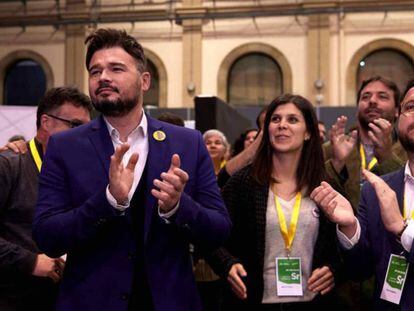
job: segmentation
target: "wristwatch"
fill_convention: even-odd
[[[402,229],[397,235],[397,240],[400,244],[401,243],[401,239],[402,235],[407,227],[408,225],[409,219],[405,219],[407,220],[404,220],[404,224]]]

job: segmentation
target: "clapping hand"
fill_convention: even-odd
[[[352,131],[349,136],[345,134],[346,125],[347,121],[347,117],[343,116],[337,118],[336,123],[332,127],[329,135],[332,148],[333,155],[332,159],[332,163],[337,173],[340,173],[345,164],[345,162],[351,153],[356,144],[357,140],[357,131]]]
[[[374,146],[374,154],[380,163],[390,157],[391,152],[393,143],[392,140],[392,134],[393,126],[388,120],[381,118],[379,118],[370,123],[369,122],[370,131],[367,132]]]
[[[139,157],[137,153],[133,153],[130,158],[126,166],[124,167],[122,160],[125,154],[130,148],[129,144],[122,144],[116,148],[115,153],[111,157],[109,172],[109,190],[113,197],[114,197],[118,204],[123,205],[128,201],[128,195],[130,190],[131,190],[134,179],[134,175],[135,167],[138,161],[138,157]]]
[[[332,188],[328,183],[322,181],[321,185],[313,190],[310,196],[322,210],[328,219],[333,222],[339,225],[339,229],[343,232],[350,238],[355,234],[357,226],[356,223],[356,219],[354,215],[352,207],[349,201],[339,193]]]
[[[399,209],[397,198],[395,193],[386,183],[383,179],[374,174],[369,171],[364,169],[362,172],[365,178],[373,187],[376,193],[379,203],[382,221],[386,229],[396,235],[402,231],[404,227],[404,221]]]
[[[179,155],[174,154],[171,159],[171,163],[170,167],[168,171],[161,174],[161,180],[157,179],[154,180],[154,185],[159,189],[152,189],[151,193],[154,197],[158,199],[158,206],[162,212],[166,213],[173,209],[178,203],[185,186],[189,178],[188,174],[179,167],[181,167],[181,163]]]

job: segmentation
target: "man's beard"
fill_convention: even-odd
[[[375,119],[382,118],[387,120],[392,124],[393,124],[395,120],[395,116],[392,114],[381,110],[378,112],[380,112],[378,117],[369,117],[368,115],[369,109],[374,109],[372,108],[368,108],[363,111],[364,112],[358,111],[357,117],[359,122],[359,123],[363,129],[367,131],[371,130],[370,126],[369,128],[369,123],[372,123]]]
[[[409,137],[408,132],[409,134],[410,130],[414,130],[414,124],[412,124],[412,125],[408,127],[407,132],[403,134],[398,133],[398,137],[401,144],[406,152],[414,153],[414,139]]]
[[[118,98],[119,99],[113,100],[105,99],[92,101],[93,106],[97,111],[101,112],[103,116],[110,117],[121,117],[127,115],[132,109],[138,105],[138,98],[122,100]]]

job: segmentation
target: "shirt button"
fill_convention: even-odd
[[[121,299],[124,300],[128,300],[129,298],[129,294],[127,293],[122,293],[121,295]]]

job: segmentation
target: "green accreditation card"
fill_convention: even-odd
[[[405,258],[406,257],[391,254],[383,287],[380,298],[387,301],[397,304],[399,304],[404,286],[407,273],[409,265]]]
[[[278,296],[303,296],[302,282],[301,265],[301,259],[292,257],[293,258],[276,258],[276,271],[277,293]]]

